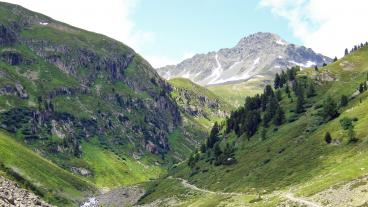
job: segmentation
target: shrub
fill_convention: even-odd
[[[332,142],[332,138],[329,132],[326,132],[325,137],[325,141],[328,145],[329,144]]]
[[[351,118],[345,117],[341,119],[340,122],[341,127],[345,130],[348,130],[351,126],[352,128],[353,122],[353,120]]]

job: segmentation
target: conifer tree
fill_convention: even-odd
[[[272,115],[268,112],[266,111],[263,115],[263,127],[266,128],[270,125],[268,125],[269,123],[272,119]]]
[[[312,83],[310,83],[307,91],[307,96],[308,98],[312,97],[316,95],[316,90],[315,92],[314,84]]]
[[[282,125],[285,119],[285,114],[281,107],[277,107],[279,108],[276,111],[276,113],[274,119],[274,124],[277,126],[281,125],[281,123]]]
[[[345,50],[345,56],[349,54],[349,52],[347,48]]]
[[[329,144],[332,142],[332,138],[329,132],[326,132],[325,137],[325,141],[328,145]]]
[[[250,111],[245,118],[243,124],[242,123],[243,128],[242,132],[246,132],[248,139],[249,140],[251,136],[253,136],[257,130],[259,124],[261,120],[260,115],[258,111]]]
[[[324,102],[323,106],[324,118],[327,120],[331,120],[339,116],[338,110],[337,109],[337,105],[334,100],[330,97],[328,97]]]
[[[274,96],[274,92],[271,86],[270,85],[266,85],[265,89],[264,90],[264,94],[267,98],[270,97]]]
[[[282,85],[280,86],[282,87],[286,84],[287,84],[288,79],[287,74],[283,71],[282,70],[281,77],[281,81]]]
[[[217,122],[216,121],[214,125],[211,130],[210,135],[207,140],[207,147],[208,149],[213,148],[214,144],[218,142],[219,138],[219,127]]]
[[[291,97],[290,89],[288,84],[286,84],[285,90],[286,94],[287,92],[288,98],[292,98]]]
[[[297,96],[296,108],[296,112],[299,113],[303,113],[304,111],[304,97],[299,95],[300,96]]]
[[[277,90],[276,93],[276,97],[278,101],[281,101],[282,99],[282,95],[281,90]]]
[[[276,72],[274,83],[274,88],[276,89],[280,88],[282,84],[281,83],[281,79],[279,74],[277,73]]]
[[[340,99],[340,107],[344,107],[347,106],[348,102],[348,97],[346,95],[342,95]]]

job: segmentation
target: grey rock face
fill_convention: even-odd
[[[5,46],[13,44],[16,42],[16,33],[8,27],[3,26],[5,25],[0,25],[0,44],[1,46]]]
[[[91,171],[90,171],[87,169],[79,167],[71,167],[71,171],[76,174],[78,174],[83,176],[88,177],[92,175]]]
[[[157,69],[158,73],[164,78],[169,79],[176,77],[182,77],[187,78],[201,85],[206,85],[223,84],[229,82],[251,79],[256,76],[265,76],[272,75],[288,67],[299,66],[303,68],[323,65],[323,63],[331,63],[331,59],[303,46],[298,46],[288,43],[280,37],[274,34],[268,33],[256,33],[240,40],[235,47],[227,49],[221,49],[216,52],[212,52],[205,54],[199,54],[176,65],[172,65]]]
[[[22,85],[18,83],[16,83],[15,86],[9,85],[5,85],[4,87],[0,88],[0,96],[5,95],[12,95],[17,96],[23,99],[27,99],[28,97],[28,95],[26,91]]]
[[[5,178],[0,176],[0,206],[13,207],[34,207],[38,206],[41,207],[51,207],[51,205],[50,205],[45,202],[39,197],[28,191],[21,188],[15,183],[6,179]]]

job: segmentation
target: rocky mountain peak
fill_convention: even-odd
[[[177,65],[168,66],[157,69],[158,73],[164,78],[169,79],[176,77],[182,77],[187,78],[198,84],[203,85],[225,84],[231,82],[248,80],[258,76],[267,77],[272,77],[275,73],[292,66],[299,66],[303,68],[318,66],[331,62],[330,58],[316,53],[311,49],[289,43],[276,34],[270,33],[259,32],[243,38],[239,41],[237,45],[232,48],[221,49],[216,52],[210,52],[206,54],[201,54],[185,60]]]
[[[256,44],[266,44],[264,43],[270,44],[274,43],[275,44],[283,45],[287,45],[288,43],[278,35],[273,33],[263,32],[257,32],[259,33],[252,34],[241,39],[235,47],[245,47],[250,46]]]

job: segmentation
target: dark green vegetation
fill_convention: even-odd
[[[186,158],[196,146],[205,133],[202,128],[193,126],[192,118],[181,114],[178,106],[172,97],[172,88],[168,83],[161,79],[148,63],[131,49],[119,42],[102,35],[89,32],[58,22],[43,15],[32,12],[21,7],[5,3],[0,3],[0,126],[1,130],[0,153],[5,153],[0,159],[0,163],[4,171],[31,187],[52,204],[69,205],[74,204],[100,188],[111,188],[143,182],[159,176],[169,164]],[[12,159],[18,154],[22,156],[22,152],[10,151],[11,147],[26,151],[24,158]]]
[[[267,85],[263,94],[247,98],[244,105],[237,110],[224,122],[215,126],[207,141],[188,161],[171,169],[169,175],[186,179],[191,183],[199,187],[215,191],[230,192],[243,192],[251,195],[260,193],[274,197],[273,191],[285,192],[292,189],[294,193],[303,196],[310,196],[336,185],[353,180],[368,174],[367,118],[368,94],[363,90],[358,90],[367,82],[368,64],[368,46],[363,46],[343,58],[316,70],[313,68],[300,71],[296,68],[286,71],[277,78],[273,89]],[[158,189],[154,194],[145,196],[147,198],[166,198]],[[252,205],[258,206],[267,205],[267,201],[259,201]],[[220,161],[223,160],[235,160],[229,164]],[[224,154],[231,159],[221,159]],[[231,199],[227,201],[237,203],[237,200]],[[214,201],[209,198],[208,202]]]

